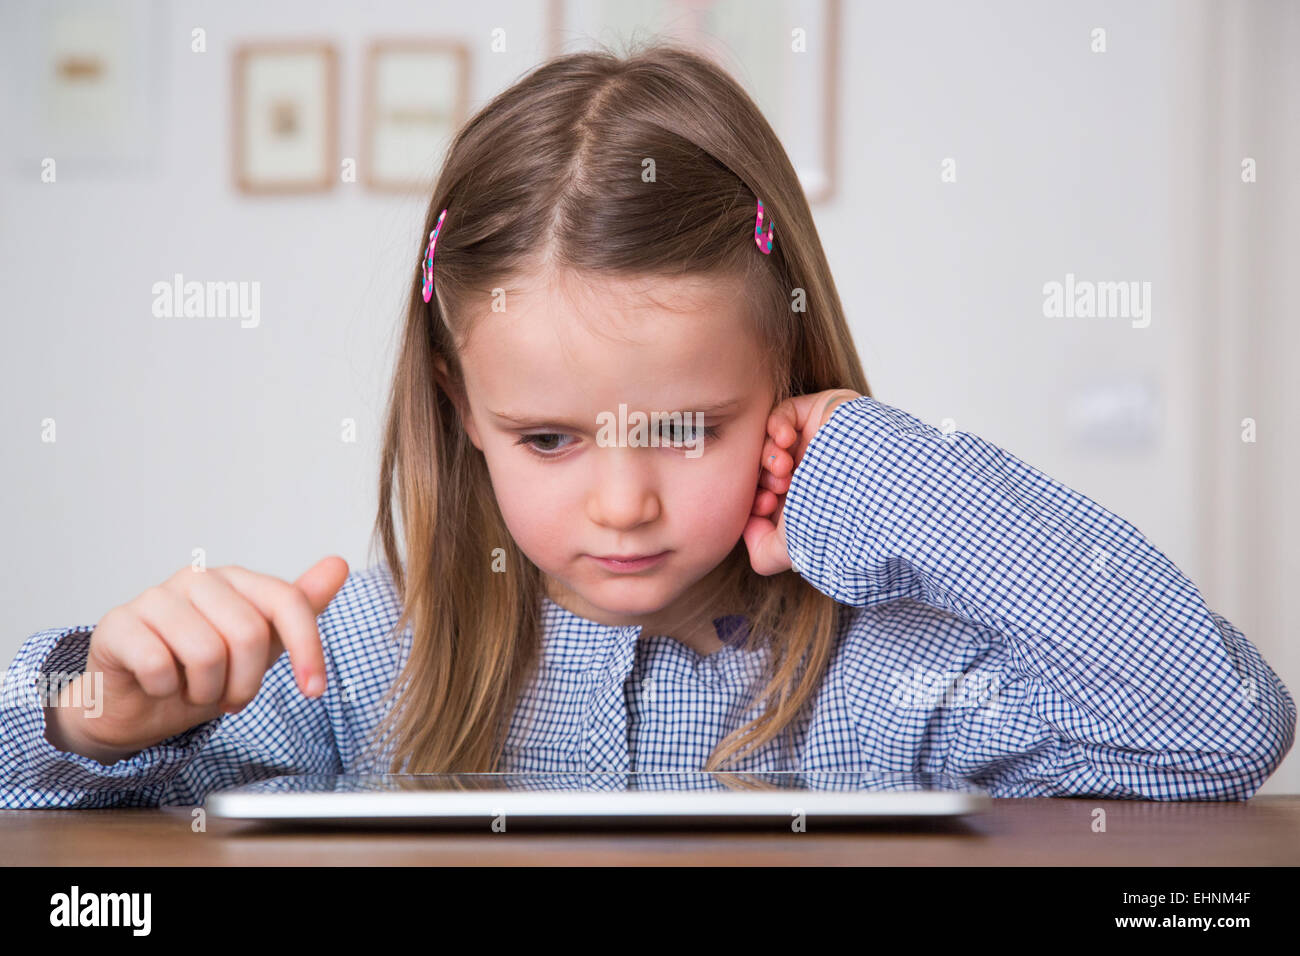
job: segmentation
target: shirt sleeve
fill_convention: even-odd
[[[869,396],[838,405],[805,451],[785,498],[786,543],[795,570],[820,591],[842,603],[862,608],[906,597],[952,613],[973,625],[969,631],[997,645],[987,658],[1002,661],[996,707],[972,706],[946,716],[940,769],[984,783],[995,796],[1094,795],[1171,800],[1248,798],[1280,763],[1294,742],[1296,707],[1292,696],[1255,647],[1228,621],[1208,608],[1192,582],[1129,523],[974,434],[943,432]],[[872,715],[857,715],[861,735]]]
[[[201,804],[208,792],[282,774],[339,772],[339,759],[325,703],[335,684],[328,639],[326,643],[327,691],[316,699],[305,698],[296,686],[288,653],[283,653],[266,673],[256,697],[239,713],[219,716],[110,765],[79,754],[59,750],[46,737],[44,703],[54,697],[60,676],[84,672],[92,626],[40,631],[25,642],[7,671],[0,709],[0,808],[103,808]],[[323,641],[327,629],[320,623]]]

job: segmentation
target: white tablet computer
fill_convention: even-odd
[[[992,800],[983,788],[959,778],[935,774],[824,771],[808,772],[703,772],[475,773],[280,776],[209,794],[205,806],[211,816],[234,820],[292,823],[448,827],[468,829],[526,826],[628,826],[751,825],[789,827],[793,821],[836,825],[917,818],[951,818],[984,810]]]

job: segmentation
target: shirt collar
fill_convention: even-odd
[[[642,625],[617,626],[601,624],[578,615],[542,594],[543,657],[549,666],[576,671],[590,670],[605,664],[617,650],[634,648],[642,633]],[[712,620],[721,641],[729,647],[743,647],[748,633],[745,627],[746,618],[742,615],[725,615]],[[725,652],[719,651],[703,659],[708,660]]]
[[[595,668],[607,661],[617,648],[633,648],[642,630],[641,625],[623,626],[602,625],[576,614],[542,594],[543,657],[549,666],[566,670],[583,671]]]

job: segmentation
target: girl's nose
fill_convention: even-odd
[[[602,449],[604,460],[597,465],[592,474],[592,483],[587,498],[587,517],[594,523],[618,529],[630,529],[656,520],[662,512],[662,502],[657,480],[644,455],[634,454],[639,449]]]

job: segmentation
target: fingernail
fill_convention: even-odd
[[[306,694],[313,697],[319,695],[323,689],[324,685],[324,680],[322,676],[318,674],[314,674],[308,679],[306,687]]]

